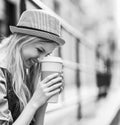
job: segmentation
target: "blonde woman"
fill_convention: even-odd
[[[56,94],[60,92],[63,86],[62,82],[62,78],[57,74],[53,74],[45,78],[44,80],[40,81],[40,70],[39,61],[44,57],[50,54],[56,48],[64,44],[64,40],[60,36],[60,25],[59,20],[52,16],[46,12],[41,10],[26,10],[21,16],[17,25],[18,26],[9,26],[12,33],[11,37],[6,38],[1,42],[0,47],[0,125],[39,125],[43,125],[44,121],[45,110],[47,105],[49,98]],[[53,84],[56,83],[56,85]]]

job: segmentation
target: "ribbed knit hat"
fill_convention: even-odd
[[[10,26],[10,29],[12,33],[20,33],[34,36],[47,39],[58,43],[60,45],[62,45],[66,42],[60,37],[61,33],[61,25],[59,20],[58,19],[47,12],[40,9],[33,9],[31,10],[27,10],[23,12],[21,16],[17,25],[18,26]]]

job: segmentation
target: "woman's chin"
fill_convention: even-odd
[[[24,65],[25,68],[28,69],[36,63],[32,63],[29,61],[27,61]]]

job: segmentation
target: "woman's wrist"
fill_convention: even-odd
[[[27,104],[22,112],[18,118],[14,123],[13,125],[20,125],[18,124],[22,125],[26,125],[30,124],[31,120],[35,117],[34,116],[36,113],[39,107],[35,104],[33,99],[31,99]]]
[[[39,110],[37,109],[41,106],[37,106],[39,105],[35,103],[35,102],[31,97],[31,99],[28,104],[31,105],[29,106],[35,110]]]

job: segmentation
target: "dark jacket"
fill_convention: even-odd
[[[16,94],[15,93],[12,86],[12,76],[8,70],[4,68],[1,68],[0,66],[0,125],[12,125],[13,122],[17,119],[21,112],[20,111],[20,101]],[[33,121],[32,121],[30,125],[33,125]]]

